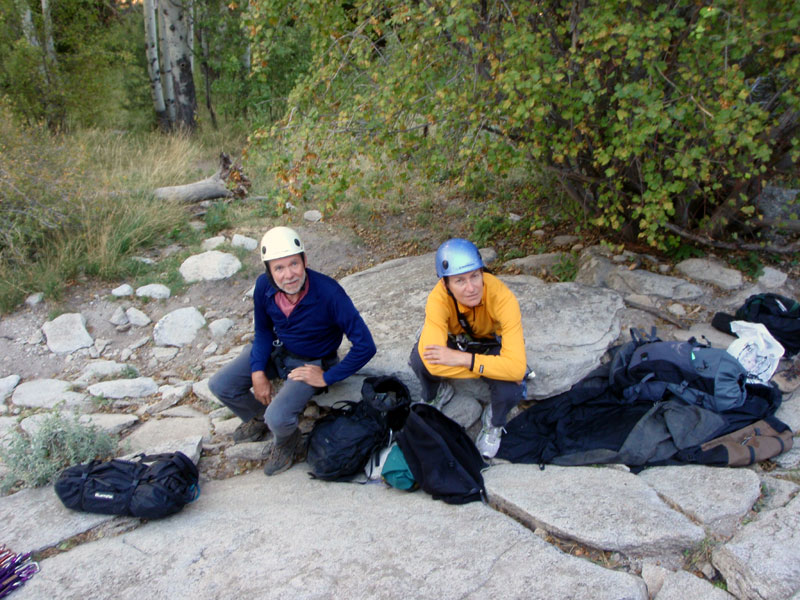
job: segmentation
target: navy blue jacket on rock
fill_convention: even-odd
[[[363,367],[376,354],[376,348],[370,332],[350,298],[338,282],[328,276],[306,268],[308,292],[295,307],[287,318],[275,303],[276,290],[265,273],[257,278],[254,295],[254,317],[255,335],[250,357],[251,372],[264,371],[273,348],[273,340],[277,337],[292,354],[311,359],[319,359],[335,353],[346,335],[352,346],[344,358],[336,365],[324,373],[325,382],[329,385],[345,379]]]

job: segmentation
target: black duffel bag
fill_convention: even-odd
[[[139,461],[115,459],[105,462],[95,461],[66,468],[59,476],[54,486],[56,494],[67,508],[84,512],[132,516],[150,519],[161,518],[175,513],[199,496],[198,471],[193,462],[181,452],[153,455],[138,454]]]

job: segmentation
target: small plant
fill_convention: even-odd
[[[101,395],[97,396],[91,396],[90,400],[94,406],[101,410],[107,410],[111,408],[113,404],[114,400],[111,398],[107,398],[104,396]]]
[[[667,255],[674,261],[679,262],[691,258],[700,258],[704,256],[704,252],[699,248],[674,240],[673,240],[671,244],[668,243]]]
[[[69,466],[110,456],[115,449],[116,441],[113,437],[94,426],[80,423],[77,416],[67,417],[57,412],[52,412],[42,421],[38,430],[31,437],[19,431],[14,431],[6,437],[7,445],[0,448],[0,457],[11,470],[0,485],[4,493],[18,482],[27,487],[32,487],[44,485],[53,480],[60,471]]]
[[[730,264],[753,279],[756,279],[762,275],[764,271],[762,262],[756,252],[749,252],[743,256],[731,256],[729,259]]]
[[[119,378],[124,379],[133,379],[139,377],[139,373],[137,369],[130,365],[126,365],[124,369],[120,373]]]
[[[231,226],[231,222],[228,205],[219,203],[215,203],[208,211],[205,216],[206,232],[211,235],[215,235],[221,231]]]
[[[553,275],[561,282],[574,281],[578,270],[578,264],[576,254],[563,254],[557,263],[553,265],[552,270]]]
[[[504,236],[508,230],[510,222],[505,217],[498,215],[483,215],[474,222],[473,231],[473,241],[480,247],[488,245],[495,239]]]

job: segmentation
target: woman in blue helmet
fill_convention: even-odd
[[[440,280],[428,296],[424,324],[418,341],[412,350],[409,363],[421,383],[423,400],[441,409],[452,398],[454,391],[447,379],[483,378],[489,384],[491,399],[483,414],[481,431],[475,443],[484,457],[490,458],[496,455],[508,413],[522,398],[527,367],[520,308],[516,298],[506,285],[493,275],[484,271],[484,265],[477,247],[469,240],[454,238],[442,244],[436,252],[436,272]]]

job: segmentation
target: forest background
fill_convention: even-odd
[[[347,2],[295,0],[0,0],[0,311],[11,311],[28,293],[41,292],[56,301],[67,285],[94,278],[180,285],[176,266],[209,235],[245,224],[262,226],[267,218],[292,223],[306,209],[318,208],[327,221],[345,224],[366,243],[387,245],[397,255],[431,250],[449,236],[460,235],[497,248],[501,261],[547,250],[544,238],[531,232],[576,233],[586,241],[628,246],[677,259],[722,249],[731,263],[754,275],[767,262],[795,272],[800,268],[796,199],[776,216],[763,210],[758,200],[765,187],[800,188],[800,2],[796,0],[611,0],[603,3],[586,0],[354,0]],[[206,230],[200,234],[188,223],[197,212],[153,196],[156,187],[193,182],[211,174],[221,151],[232,154],[251,185],[248,196],[222,199],[203,211]],[[175,264],[151,266],[134,258],[144,250],[179,242],[186,252],[171,257]],[[559,279],[575,275],[574,256],[554,270]],[[241,179],[227,183],[241,190]]]

